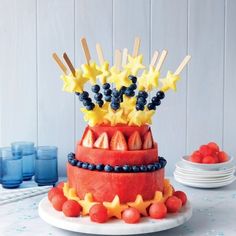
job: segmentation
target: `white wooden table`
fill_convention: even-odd
[[[226,187],[217,189],[205,190],[196,189],[182,186],[171,179],[171,181],[176,188],[185,191],[188,195],[194,209],[192,218],[182,226],[169,230],[149,235],[172,236],[182,236],[186,235],[199,236],[232,236],[236,235],[236,225],[235,221],[236,217],[235,213],[236,211],[236,182]],[[46,195],[42,195],[30,198],[0,206],[0,235],[7,236],[24,235],[22,236],[51,235],[59,236],[80,235],[79,234],[66,231],[55,228],[49,225],[39,218],[37,209],[39,201]]]

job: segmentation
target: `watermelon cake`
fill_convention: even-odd
[[[140,221],[140,217],[164,218],[168,212],[178,212],[187,200],[186,194],[180,191],[175,191],[169,181],[165,179],[165,167],[167,163],[166,159],[159,154],[158,144],[153,138],[151,126],[153,116],[165,97],[166,92],[170,90],[176,90],[176,82],[180,79],[179,75],[191,57],[187,55],[174,72],[168,72],[166,77],[159,80],[161,68],[168,53],[164,49],[158,58],[159,54],[156,50],[147,69],[142,63],[143,57],[139,52],[140,39],[136,37],[132,55],[128,53],[127,49],[115,51],[115,64],[111,68],[104,58],[101,46],[97,43],[96,48],[99,61],[99,65],[92,61],[86,40],[82,38],[81,43],[84,51],[86,63],[76,70],[65,52],[63,58],[66,64],[54,52],[53,57],[63,72],[61,78],[64,82],[63,90],[75,94],[83,106],[81,110],[88,125],[85,129],[81,138],[76,145],[75,152],[68,153],[67,172],[67,181],[51,189],[48,194],[49,199],[56,210],[63,211],[66,216],[71,217],[84,216],[88,215],[93,222],[103,223],[114,217],[122,219],[127,223],[136,223]],[[85,90],[86,84],[90,84],[90,89]]]

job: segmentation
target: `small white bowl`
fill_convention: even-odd
[[[232,156],[229,156],[229,160],[225,162],[213,164],[208,164],[196,163],[189,160],[188,161],[189,156],[183,156],[182,159],[183,163],[184,163],[189,166],[189,167],[198,169],[203,170],[219,170],[224,169],[230,166],[230,164],[231,166],[234,159]]]

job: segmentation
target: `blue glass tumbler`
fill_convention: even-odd
[[[34,176],[35,162],[35,156],[36,156],[34,144],[33,142],[15,142],[11,144],[12,150],[13,153],[18,150],[20,150],[22,151],[23,167],[23,180],[31,180],[32,176]]]
[[[10,147],[6,147],[8,148],[1,148],[0,150],[0,154],[2,161],[2,166],[1,164],[2,172],[2,186],[5,188],[17,188],[21,184],[23,180],[22,169],[23,169],[22,162],[22,153],[19,149],[17,152],[13,153]]]
[[[48,185],[55,185],[55,184],[58,180],[58,172],[57,153],[57,147],[51,146],[39,146],[37,149],[36,153],[35,172],[35,181],[39,186]]]

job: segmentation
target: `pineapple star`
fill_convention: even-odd
[[[69,184],[65,182],[63,186],[63,191],[64,197],[65,195],[68,199],[69,189]]]
[[[152,201],[152,203],[158,203],[162,201],[163,197],[163,193],[160,191],[156,191],[154,197]]]
[[[126,203],[129,205],[127,206],[129,206],[137,209],[143,216],[147,216],[148,214],[147,215],[147,210],[146,210],[148,207],[152,202],[153,201],[143,201],[143,199],[141,195],[139,193],[136,197],[135,201],[133,202]]]
[[[89,79],[92,84],[96,84],[96,77],[102,73],[98,70],[96,63],[93,62],[89,64],[84,64],[82,65],[83,73],[83,77],[87,78],[88,79]]]
[[[101,68],[100,66],[98,70],[102,73],[98,76],[100,80],[100,81],[102,84],[106,83],[107,79],[111,74],[109,70],[109,64],[106,60],[101,66]]]
[[[144,56],[140,54],[140,55],[136,57],[131,57],[133,56],[128,55],[128,62],[126,66],[124,67],[133,75],[137,75],[137,74],[140,69],[144,69],[145,67],[142,63],[143,57]]]
[[[110,71],[111,71],[111,75],[109,79],[110,82],[115,84],[116,88],[119,90],[122,86],[126,86],[127,87],[131,85],[132,83],[133,82],[129,79],[127,75],[127,71],[123,70],[125,71],[120,71],[116,70],[113,66]]]
[[[70,188],[69,191],[68,195],[68,199],[77,201],[78,202],[80,200],[76,193],[76,189],[72,188]]]
[[[143,111],[139,111],[141,110],[137,111],[134,107],[133,111],[132,111],[128,114],[128,118],[129,122],[128,125],[131,125],[129,126],[134,125],[141,126],[143,123],[143,115],[144,115]]]
[[[165,92],[170,89],[174,90],[175,92],[176,90],[176,84],[179,79],[180,79],[179,75],[176,75],[169,71],[168,72],[166,78],[160,79],[160,80],[163,85],[161,89],[161,91]]]
[[[107,121],[109,121],[112,126],[116,125],[117,124],[125,124],[127,123],[125,119],[123,117],[123,109],[118,109],[120,110],[114,111],[109,105],[108,110],[108,111],[104,117]]]
[[[90,126],[94,126],[98,124],[98,125],[103,123],[104,117],[106,113],[106,111],[102,108],[101,108],[97,105],[96,104],[93,110],[88,110],[85,108],[81,108],[81,110],[84,114],[84,118],[86,122],[87,120]]]
[[[91,193],[87,193],[84,198],[84,200],[80,200],[79,203],[82,207],[82,215],[84,216],[90,213],[89,212],[89,211],[92,206],[98,203],[93,201],[93,197]]]
[[[168,198],[173,195],[173,190],[174,192],[173,188],[168,179],[165,179],[164,182],[163,197],[162,201],[165,202],[167,199]]]
[[[123,95],[123,101],[120,105],[123,110],[124,116],[127,116],[135,107],[136,102],[136,98],[134,97],[129,97],[125,95]]]
[[[113,200],[112,202],[103,202],[103,205],[107,208],[108,212],[108,217],[114,217],[112,216],[119,218],[117,219],[121,219],[121,214],[124,210],[128,208],[129,207],[125,204],[120,204],[119,196],[117,195],[116,195]]]
[[[145,106],[145,109],[143,113],[143,117],[142,122],[144,124],[152,124],[152,117],[155,113],[155,111],[153,110],[148,110]]]

